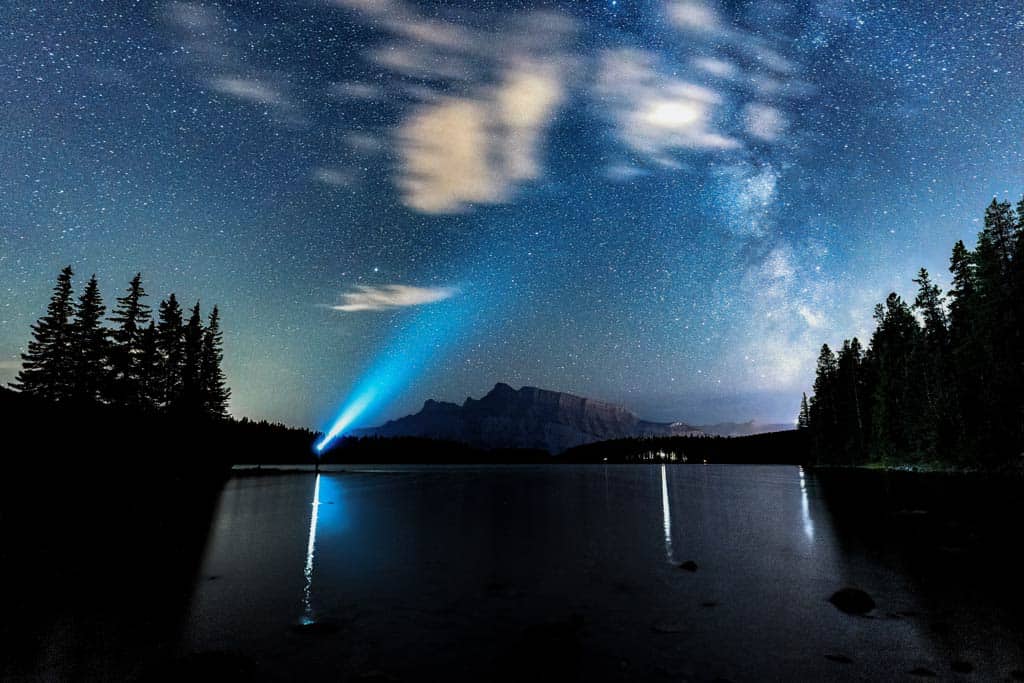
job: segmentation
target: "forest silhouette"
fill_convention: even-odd
[[[837,354],[826,344],[820,348],[812,397],[803,396],[798,425],[808,434],[812,461],[822,464],[855,465],[931,465],[986,469],[1019,468],[1024,444],[1024,259],[1024,197],[1015,205],[994,199],[985,211],[983,228],[972,251],[958,240],[950,257],[951,289],[945,294],[923,267],[914,281],[919,288],[912,304],[893,292],[873,311],[877,326],[866,349],[856,337],[844,341]]]

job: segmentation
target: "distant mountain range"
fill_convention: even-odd
[[[611,439],[659,436],[700,436],[706,433],[700,429],[681,422],[661,423],[642,420],[624,407],[560,392],[528,387],[517,390],[504,383],[499,383],[481,399],[467,398],[461,406],[455,403],[427,400],[420,412],[390,421],[380,426],[352,431],[352,436],[413,436],[460,441],[481,448],[533,448],[558,453],[575,446]]]
[[[736,436],[745,436],[773,432],[786,431],[795,429],[795,425],[791,423],[762,423],[751,420],[746,422],[724,422],[711,425],[703,425],[695,428],[707,434],[711,435],[731,437]]]

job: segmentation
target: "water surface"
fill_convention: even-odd
[[[347,467],[344,471],[235,477],[222,494],[181,641],[184,653],[228,653],[233,661],[279,678],[321,675],[347,678],[505,680],[544,677],[590,680],[664,679],[891,678],[926,669],[945,676],[966,661],[978,678],[1005,678],[1022,663],[1014,627],[949,593],[925,590],[899,557],[839,535],[816,479],[795,466],[629,466]],[[841,613],[827,601],[832,592],[850,584],[870,592],[879,607],[866,618]],[[969,622],[972,643],[935,626],[937,620]],[[678,568],[688,559],[698,564],[695,573]]]

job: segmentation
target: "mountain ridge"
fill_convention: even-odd
[[[389,421],[379,426],[354,430],[350,434],[354,436],[413,436],[460,441],[480,448],[533,448],[558,453],[575,446],[611,439],[653,436],[702,436],[704,431],[682,422],[663,423],[643,420],[622,405],[525,385],[518,390],[500,381],[489,392],[479,399],[467,397],[463,404],[427,399],[419,412]]]

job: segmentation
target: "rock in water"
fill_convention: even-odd
[[[688,560],[683,562],[679,566],[680,569],[691,572],[697,572],[698,566],[693,560]]]
[[[850,614],[862,615],[874,609],[876,605],[873,599],[865,592],[859,589],[847,587],[836,592],[828,599],[836,608],[845,613]]]

